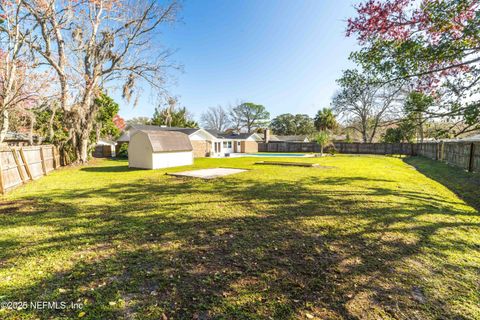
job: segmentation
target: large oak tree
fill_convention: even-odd
[[[95,101],[104,88],[123,86],[123,98],[128,100],[136,93],[135,89],[142,85],[147,85],[162,92],[166,74],[166,69],[171,66],[168,61],[171,52],[162,48],[157,36],[160,31],[161,26],[174,21],[179,5],[174,1],[163,4],[154,0],[141,1],[137,0],[36,0],[21,3],[31,16],[36,32],[24,35],[33,51],[43,63],[55,70],[59,92],[59,106],[64,116],[64,125],[68,132],[67,143],[71,145],[76,161],[87,162],[91,134],[98,111],[98,106]]]

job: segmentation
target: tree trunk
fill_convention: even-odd
[[[2,142],[4,141],[9,128],[9,113],[7,109],[3,109],[2,113],[1,114],[1,122],[0,139],[0,143],[4,143]]]
[[[79,159],[81,163],[86,163],[88,160],[88,151],[89,143],[88,135],[87,137],[83,137],[81,141],[80,142],[80,159]]]
[[[30,113],[30,120],[29,137],[29,144],[32,145],[34,144],[33,139],[34,126],[35,122],[33,121],[35,121],[34,117],[32,113]]]
[[[424,141],[424,134],[423,123],[422,114],[419,114],[419,128],[420,142],[423,143]]]
[[[362,133],[362,139],[364,143],[367,143],[368,141],[368,136],[365,128],[364,130],[363,128]]]
[[[56,113],[56,107],[53,107],[52,110],[52,114],[49,120],[49,130],[48,139],[50,143],[53,143],[54,135],[54,130],[53,125]]]
[[[89,154],[88,152],[89,150],[90,135],[92,130],[92,127],[88,119],[81,119],[81,115],[76,113],[76,120],[74,124],[75,139],[72,142],[76,157],[76,162],[81,163],[79,164],[84,164],[88,162]]]
[[[324,149],[323,145],[320,145],[320,153],[323,158],[323,149]]]
[[[367,120],[364,118],[362,118],[361,127],[361,131],[362,135],[363,143],[367,143],[368,141],[368,135],[367,130],[368,132]]]

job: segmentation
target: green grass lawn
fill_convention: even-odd
[[[192,319],[480,319],[480,250],[479,175],[472,175],[426,159],[371,156],[337,156],[318,159],[281,159],[287,161],[317,162],[329,168],[307,168],[252,165],[260,158],[196,159],[194,168],[223,167],[247,168],[251,171],[213,180],[181,179],[165,175],[165,172],[182,171],[191,167],[151,171],[129,170],[126,161],[102,160],[85,167],[64,168],[14,191],[4,197],[0,204],[0,301],[63,301],[83,304],[83,310],[37,310],[30,308],[19,310],[0,310],[0,319]],[[465,196],[462,201],[454,192]]]

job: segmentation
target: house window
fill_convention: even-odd
[[[239,147],[241,146],[241,142],[239,140],[237,143],[238,148]]]
[[[223,143],[223,148],[227,148],[227,143],[225,140]]]
[[[230,141],[228,141],[228,148],[232,148],[232,142]]]

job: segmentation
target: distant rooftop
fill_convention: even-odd
[[[464,138],[460,139],[462,140],[473,141],[480,141],[480,134],[478,134]]]
[[[287,142],[302,142],[307,141],[309,140],[307,135],[271,135],[270,137],[270,141]]]

